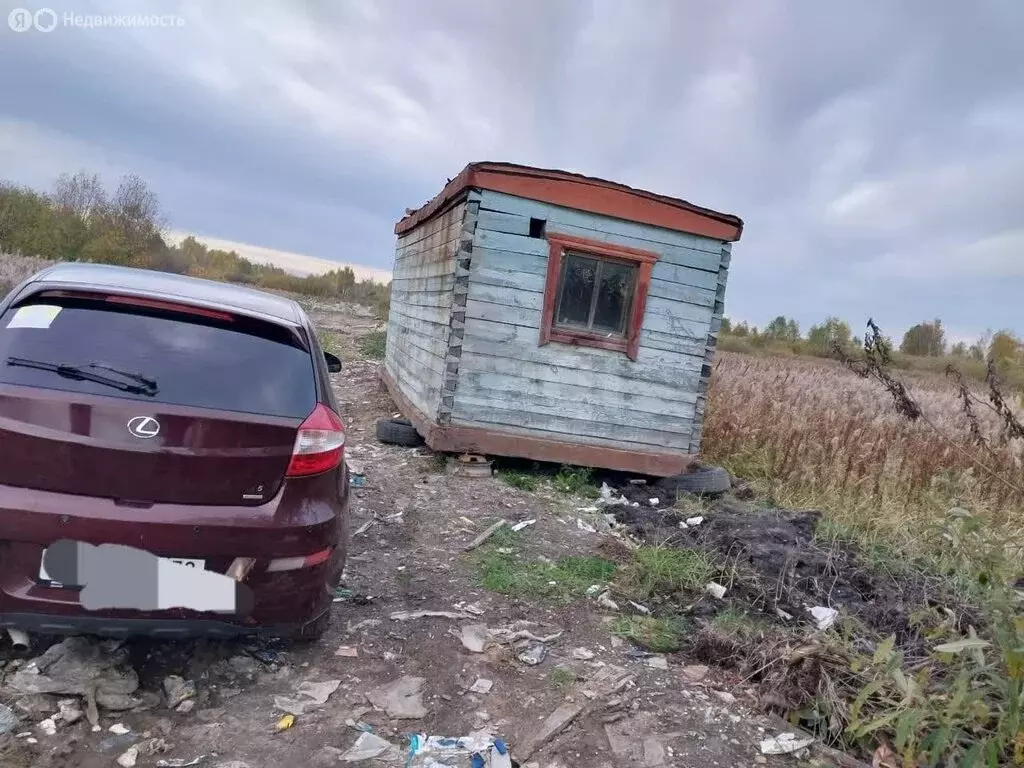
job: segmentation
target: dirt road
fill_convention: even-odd
[[[203,768],[258,768],[275,765],[403,764],[410,732],[459,737],[483,729],[508,741],[517,762],[548,768],[635,766],[739,766],[795,764],[791,757],[761,757],[759,742],[780,731],[757,714],[752,695],[738,680],[693,667],[686,658],[646,658],[610,632],[615,613],[586,598],[564,603],[507,597],[481,588],[472,556],[463,547],[497,519],[537,521],[520,534],[529,555],[542,560],[596,552],[611,538],[577,525],[579,501],[542,490],[530,493],[508,487],[495,478],[469,479],[444,474],[443,463],[427,452],[382,445],[374,439],[375,419],[392,414],[393,405],[378,384],[378,363],[358,359],[356,339],[342,330],[373,327],[371,321],[318,307],[317,320],[338,332],[346,367],[334,378],[349,432],[348,457],[366,481],[353,489],[351,553],[343,593],[335,604],[333,625],[321,642],[310,646],[247,646],[237,643],[129,644],[130,659],[153,706],[136,711],[100,711],[100,731],[92,730],[84,717],[71,725],[59,721],[52,737],[37,725],[57,709],[56,697],[17,697],[7,683],[0,688],[0,699],[21,718],[9,735],[0,736],[0,765],[9,766],[112,767],[134,745],[142,745],[136,765],[183,765],[198,757]],[[275,730],[283,713],[274,696],[294,696],[302,683],[328,683],[326,703],[310,705],[287,730]],[[396,746],[383,760],[343,763],[343,755],[366,729]],[[543,662],[531,667],[517,658],[521,649],[504,642],[515,631],[550,637]],[[195,682],[194,704],[170,711],[160,689],[169,674]],[[422,695],[387,702],[379,688],[410,677]],[[496,630],[484,652],[470,651],[462,640],[484,630],[463,630],[469,624]],[[556,710],[571,723],[537,745]],[[5,682],[27,662],[3,649]],[[400,613],[441,610],[465,616],[405,618]],[[108,730],[117,723],[131,730],[120,736]]]

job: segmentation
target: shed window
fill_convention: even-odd
[[[595,347],[625,352],[632,359],[636,359],[652,265],[658,254],[587,239],[551,233],[548,237],[550,249],[540,343],[556,342]]]

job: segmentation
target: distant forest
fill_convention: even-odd
[[[300,277],[274,266],[253,263],[234,252],[208,248],[190,236],[177,246],[167,244],[162,234],[168,224],[161,213],[158,197],[139,176],[125,175],[111,193],[105,189],[98,175],[81,172],[73,175],[61,174],[48,194],[0,181],[0,251],[56,261],[86,261],[145,268],[320,297],[336,299],[372,306],[382,315],[387,311],[390,287],[371,280],[357,280],[351,268],[344,267],[319,275]]]

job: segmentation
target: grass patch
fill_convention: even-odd
[[[577,674],[567,667],[556,667],[548,676],[548,681],[551,686],[555,688],[564,688],[574,683],[577,679]]]
[[[520,551],[518,534],[506,528],[498,531],[476,556],[479,583],[486,589],[513,597],[550,599],[564,602],[584,595],[590,586],[597,583],[606,584],[613,578],[616,568],[613,562],[592,556],[573,556],[562,558],[553,563],[524,560]]]
[[[336,335],[330,331],[320,330],[317,334],[320,345],[324,352],[338,355],[340,350]]]
[[[386,330],[373,331],[359,339],[359,349],[366,358],[371,359],[381,360],[385,358],[387,334]]]
[[[659,618],[648,616],[625,616],[617,619],[612,628],[612,632],[648,650],[659,653],[667,653],[679,650],[684,636],[689,627],[687,622],[680,618]]]
[[[594,470],[590,468],[578,467],[563,465],[552,480],[552,486],[557,492],[567,495],[578,495],[590,498],[598,498],[600,494],[599,490],[594,483]]]
[[[646,600],[652,597],[673,595],[685,590],[700,591],[716,575],[716,569],[708,555],[700,551],[665,547],[641,547],[634,552],[632,561],[624,568],[619,581],[620,586],[639,600]]]
[[[497,474],[500,480],[506,484],[517,489],[532,492],[536,491],[539,486],[539,481],[533,474],[509,469],[500,469]]]

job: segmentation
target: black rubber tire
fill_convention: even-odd
[[[681,492],[696,494],[717,494],[729,491],[732,485],[731,477],[725,469],[717,466],[701,466],[683,474],[665,478],[659,485]]]
[[[424,443],[423,439],[407,419],[382,419],[377,422],[376,429],[376,435],[379,442],[409,447],[418,447]]]

